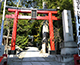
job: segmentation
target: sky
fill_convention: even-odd
[[[18,3],[18,0],[17,1]]]

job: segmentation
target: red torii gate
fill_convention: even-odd
[[[13,12],[15,12],[15,14],[10,15],[6,15],[6,18],[14,18],[13,29],[12,35],[11,46],[11,51],[14,51],[15,49],[16,37],[17,27],[18,19],[32,19],[31,16],[23,16],[18,14],[21,13],[31,13],[33,11],[29,10],[23,10],[10,8],[9,7],[8,11]],[[50,42],[51,50],[54,51],[55,51],[55,47],[54,38],[53,23],[53,20],[60,20],[56,17],[51,15],[53,14],[57,14],[57,11],[43,10],[37,10],[37,14],[48,14],[48,16],[38,16],[34,19],[39,20],[49,20],[49,28],[50,38]]]

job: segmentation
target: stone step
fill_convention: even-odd
[[[20,54],[21,56],[23,56],[22,58],[16,57],[16,56],[11,57],[10,56],[8,57],[8,65],[74,65],[74,62],[71,61],[71,62],[61,62],[58,60],[63,57],[59,55],[57,55],[57,57],[56,57],[56,55],[49,55],[49,54],[47,54],[46,53],[44,54],[44,53],[40,53],[37,48],[30,48],[30,49],[28,49],[28,51],[25,51]],[[65,56],[66,57],[66,56]],[[57,57],[58,57],[58,58]],[[57,58],[57,59],[56,59]],[[64,60],[65,60],[65,59]],[[55,61],[56,60],[56,61]]]

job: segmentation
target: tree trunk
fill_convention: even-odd
[[[18,0],[17,7],[19,6],[20,0]]]
[[[48,53],[48,47],[47,49],[48,45],[48,21],[46,19],[43,24],[42,35],[43,35],[42,38],[43,36],[42,43],[42,49],[43,53]],[[43,9],[44,9],[48,8],[46,6],[46,2],[43,2]],[[46,16],[46,14],[43,15]]]
[[[9,30],[10,26],[9,24],[9,28],[6,30],[8,31],[6,43],[5,48],[5,53],[8,54],[8,43],[10,31],[10,28]]]

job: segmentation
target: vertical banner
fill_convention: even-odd
[[[78,49],[78,54],[80,57],[80,0],[73,0],[74,11],[76,24],[77,35],[77,39]]]

